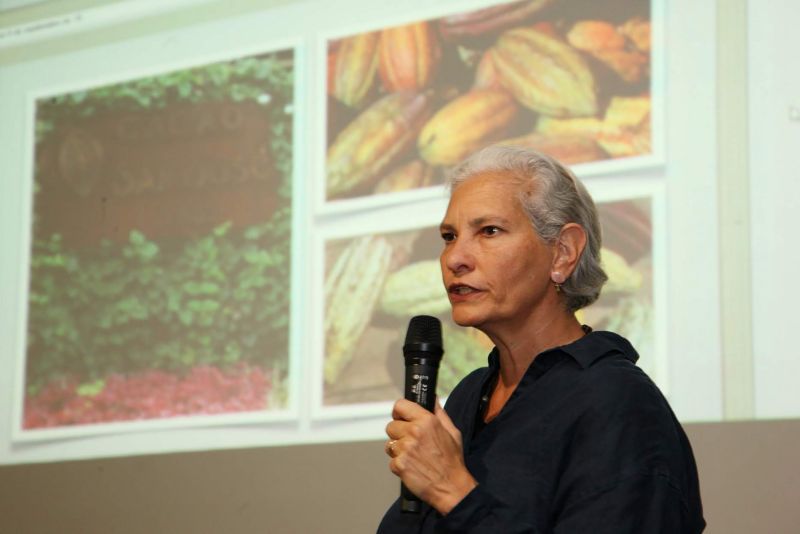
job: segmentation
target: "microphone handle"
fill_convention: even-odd
[[[436,400],[435,396],[438,371],[438,359],[434,363],[431,359],[422,357],[407,357],[406,362],[405,387],[405,398],[422,406],[430,412],[434,412]],[[401,512],[406,513],[420,513],[422,506],[422,501],[415,495],[401,482]]]

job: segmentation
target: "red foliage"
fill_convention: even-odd
[[[79,380],[65,379],[49,383],[38,394],[25,398],[24,428],[28,429],[111,422],[165,418],[190,415],[229,413],[267,409],[267,396],[272,386],[269,372],[257,367],[241,366],[223,370],[213,366],[196,366],[183,376],[158,370],[150,370],[127,375],[115,374],[106,378],[104,388],[96,395],[78,395]]]

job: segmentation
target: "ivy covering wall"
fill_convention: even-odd
[[[184,379],[201,367],[232,373],[246,369],[269,373],[272,403],[281,403],[285,394],[283,383],[287,372],[290,276],[293,67],[290,53],[245,58],[53,97],[37,103],[36,134],[38,147],[75,121],[101,113],[161,109],[177,104],[213,102],[255,102],[267,117],[270,131],[268,146],[275,175],[274,210],[256,223],[242,227],[223,220],[203,235],[179,238],[149,236],[132,228],[123,243],[105,239],[91,247],[74,245],[59,232],[42,232],[42,214],[36,207],[45,187],[37,165],[28,316],[28,341],[26,365],[27,410],[43,408],[40,401],[49,388],[71,384],[64,395],[81,397],[84,406],[103,393],[110,378],[163,371]],[[69,399],[48,399],[50,412],[58,412]],[[87,421],[65,418],[67,423]]]

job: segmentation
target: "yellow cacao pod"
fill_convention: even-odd
[[[503,138],[518,109],[513,97],[506,91],[501,89],[480,89],[471,91],[454,99],[437,112],[423,128],[418,138],[418,149],[424,160],[433,165],[455,165],[476,150]]]
[[[403,26],[385,29],[381,34],[379,49],[379,73],[384,87],[391,92],[403,90],[418,90],[427,86],[435,73],[441,56],[441,49],[436,36],[427,22],[420,22]]]
[[[358,107],[373,85],[378,63],[378,47],[380,32],[369,32],[341,39],[331,64],[329,87],[331,92],[334,97],[349,107]]]
[[[510,30],[502,34],[491,50],[498,76],[501,82],[522,105],[534,111],[547,115],[562,117],[573,117],[594,115],[597,111],[596,91],[594,78],[586,63],[577,51],[558,39],[532,28],[524,27]]]
[[[324,368],[324,375],[326,383],[335,383],[341,371],[352,358],[354,348],[370,321],[388,273],[392,252],[389,242],[384,237],[366,236],[352,241],[339,256],[328,274],[325,284],[326,308],[324,323],[325,327],[326,345]]]
[[[641,17],[635,17],[628,20],[618,28],[619,32],[630,40],[637,49],[644,52],[649,52],[651,49],[651,24],[649,20],[642,19]]]
[[[623,256],[607,248],[601,248],[601,264],[608,277],[607,281],[603,288],[603,294],[618,293],[631,293],[635,292],[642,286],[643,278],[642,274],[630,266]]]
[[[613,97],[606,111],[601,130],[597,137],[598,142],[608,154],[614,157],[627,157],[651,152],[650,112],[651,108],[651,102],[648,96],[642,97]]]
[[[437,315],[450,311],[450,304],[442,280],[440,265],[438,260],[425,260],[413,263],[389,275],[386,280],[380,300],[380,307],[381,311],[395,316],[404,317],[411,315]]]
[[[342,195],[354,189],[368,187],[400,156],[412,146],[422,126],[430,115],[430,99],[425,93],[399,92],[387,95],[366,109],[340,132],[328,150],[327,157],[327,194],[329,198]]]
[[[567,118],[562,119],[545,116],[541,116],[536,125],[536,132],[548,135],[578,135],[596,138],[602,132],[603,126],[603,121],[595,117]]]

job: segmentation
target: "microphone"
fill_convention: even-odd
[[[441,323],[438,318],[424,315],[414,317],[410,320],[403,348],[405,363],[405,399],[415,402],[433,413],[435,406],[435,395],[438,370],[443,352],[442,343]],[[421,500],[401,483],[401,511],[405,513],[419,513],[421,509]]]

